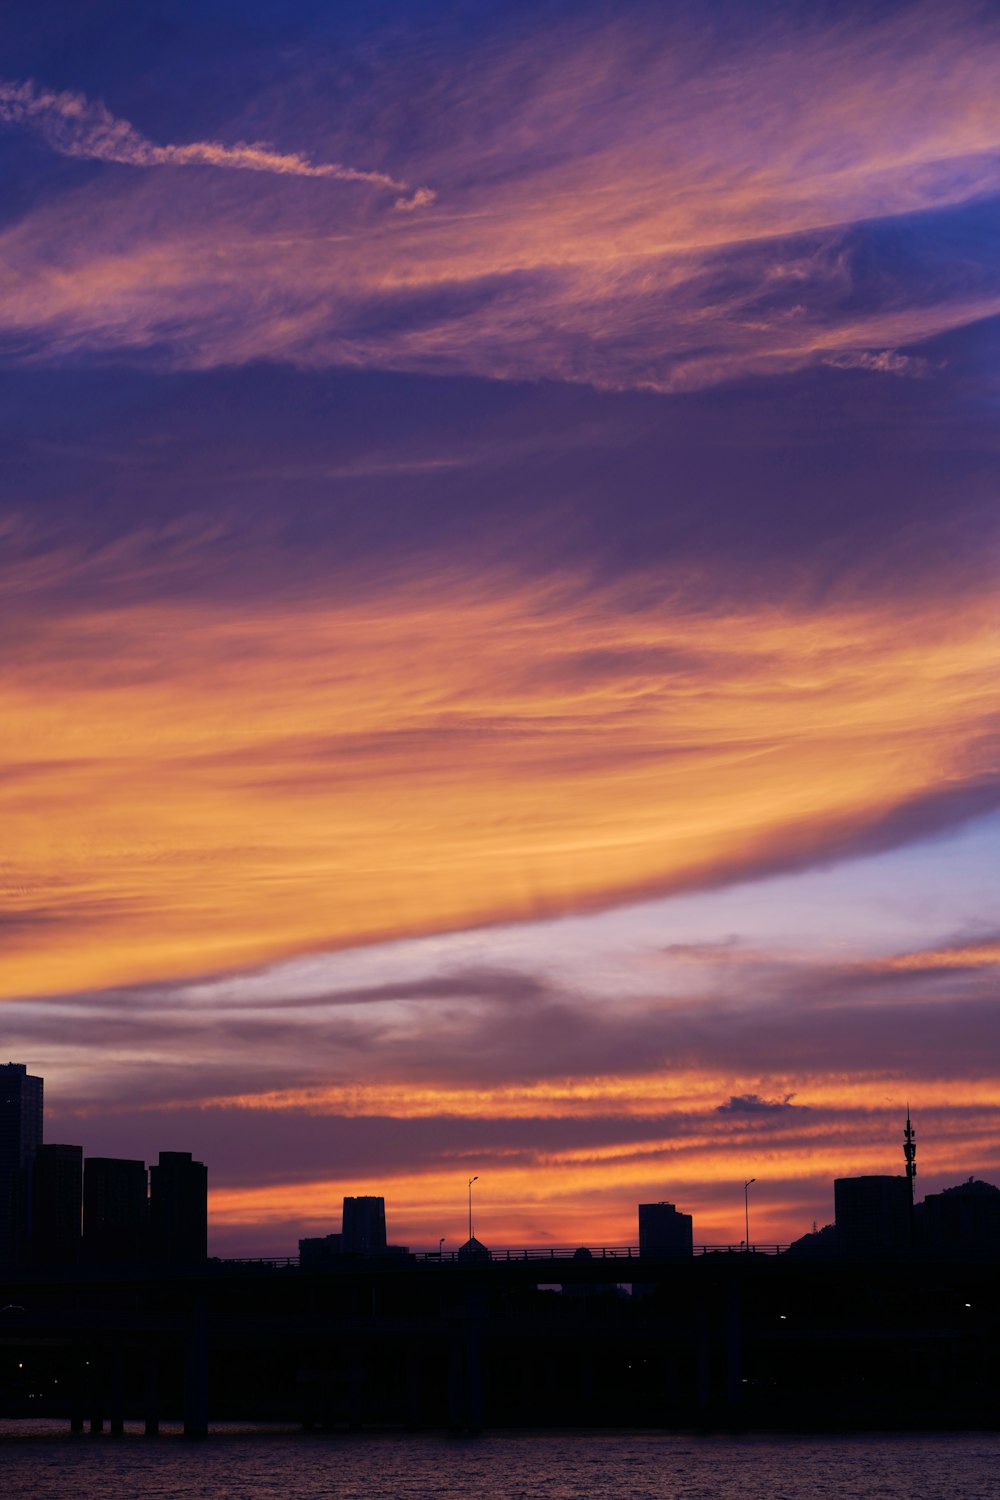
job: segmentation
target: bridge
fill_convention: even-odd
[[[433,1256],[354,1260],[316,1271],[280,1261],[211,1262],[188,1270],[114,1269],[0,1276],[0,1412],[9,1416],[59,1416],[77,1433],[119,1432],[136,1420],[153,1436],[165,1420],[180,1420],[190,1438],[207,1432],[209,1421],[293,1421],[326,1428],[431,1427],[470,1432],[485,1426],[573,1425],[688,1427],[996,1425],[1000,1411],[1000,1287],[995,1264],[810,1264],[733,1247],[673,1263],[632,1254],[516,1253],[474,1263]]]

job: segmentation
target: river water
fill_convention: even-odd
[[[446,1495],[451,1500],[835,1500],[995,1500],[1000,1491],[1000,1434],[705,1437],[652,1434],[494,1434],[455,1441],[435,1436],[310,1435],[280,1430],[213,1428],[206,1440],[194,1444],[167,1430],[154,1440],[128,1430],[124,1436],[70,1436],[64,1424],[0,1422],[0,1488],[14,1500],[252,1500],[425,1500]]]

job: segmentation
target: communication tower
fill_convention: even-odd
[[[907,1115],[904,1133],[904,1146],[905,1174],[908,1182],[909,1192],[909,1202],[910,1236],[912,1245],[915,1232],[914,1209],[914,1180],[917,1172],[916,1161],[916,1146],[915,1133],[911,1123],[908,1102],[907,1105]]]

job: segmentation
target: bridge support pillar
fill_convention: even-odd
[[[124,1379],[124,1348],[119,1342],[112,1349],[110,1358],[109,1429],[112,1434],[121,1436],[124,1432],[124,1406],[125,1402]]]
[[[355,1356],[348,1365],[346,1399],[348,1429],[353,1432],[361,1431],[364,1415],[364,1393],[365,1377],[360,1359]]]
[[[145,1353],[144,1410],[144,1431],[146,1436],[155,1436],[159,1434],[160,1427],[159,1404],[159,1350],[156,1344],[151,1342],[147,1347]]]
[[[696,1348],[696,1401],[699,1418],[703,1421],[708,1421],[712,1405],[712,1352],[708,1313],[703,1298],[697,1319]]]
[[[470,1317],[452,1339],[449,1348],[449,1424],[453,1432],[477,1433],[482,1428],[481,1343],[479,1321]]]
[[[727,1415],[730,1421],[738,1421],[743,1403],[742,1366],[742,1308],[739,1288],[731,1285],[727,1290],[725,1309],[725,1344],[726,1378],[725,1400]]]
[[[406,1351],[405,1361],[406,1377],[406,1402],[407,1424],[412,1431],[424,1426],[424,1368],[420,1350],[415,1343],[410,1343]]]
[[[462,1432],[464,1425],[464,1371],[463,1351],[461,1339],[456,1335],[449,1340],[448,1353],[448,1417],[449,1427],[452,1432]]]
[[[578,1420],[588,1424],[593,1418],[594,1401],[593,1358],[588,1354],[581,1354],[578,1359],[577,1386]]]
[[[468,1423],[469,1431],[478,1432],[482,1426],[482,1385],[480,1328],[477,1324],[470,1328],[467,1346],[467,1372],[466,1376]]]
[[[208,1362],[207,1311],[204,1299],[200,1297],[192,1309],[188,1328],[185,1356],[184,1411],[184,1437],[189,1438],[200,1438],[207,1435],[208,1425]]]
[[[74,1348],[71,1355],[70,1374],[70,1432],[76,1434],[83,1433],[85,1428],[85,1385],[84,1381],[85,1371],[83,1357],[79,1348]]]
[[[88,1378],[87,1400],[89,1411],[89,1430],[91,1434],[101,1434],[104,1430],[105,1400],[105,1387],[104,1350],[91,1349],[89,1362],[85,1365]]]

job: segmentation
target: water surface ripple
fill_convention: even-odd
[[[1000,1434],[704,1437],[657,1434],[498,1434],[460,1441],[436,1436],[306,1435],[296,1432],[214,1428],[205,1441],[191,1444],[169,1431],[152,1440],[133,1430],[120,1437],[72,1436],[54,1425],[0,1422],[0,1471],[4,1493],[20,1500],[148,1500],[380,1500],[426,1500],[443,1495],[471,1500],[771,1500],[995,1500],[1000,1459]]]

